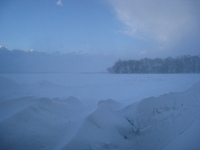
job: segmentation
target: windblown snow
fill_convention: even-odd
[[[188,150],[200,150],[200,84],[200,76],[197,74],[152,75],[154,74],[138,75],[122,75],[100,74],[0,74],[0,150],[87,150]]]

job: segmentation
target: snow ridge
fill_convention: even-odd
[[[115,150],[113,149],[126,150],[132,149],[141,150],[160,150],[164,148],[170,141],[181,134],[191,126],[196,119],[199,115],[198,111],[200,104],[199,84],[192,88],[184,92],[180,93],[171,93],[163,95],[156,97],[147,98],[136,104],[133,104],[123,109],[118,110],[114,110],[108,106],[100,106],[92,113],[86,118],[83,124],[74,138],[68,143],[66,145],[63,150],[71,149],[76,150],[87,150],[91,149],[96,150],[108,149]]]
[[[34,150],[36,149],[43,150],[117,150],[174,150],[177,148],[174,142],[183,139],[187,136],[191,139],[199,139],[200,135],[200,129],[199,125],[200,121],[200,82],[195,84],[194,86],[183,92],[178,92],[163,94],[157,97],[150,97],[133,103],[128,105],[124,104],[122,100],[118,102],[116,98],[101,100],[94,105],[85,103],[84,99],[71,96],[67,98],[60,98],[47,97],[46,94],[54,96],[53,92],[63,92],[69,92],[73,84],[69,88],[63,87],[46,80],[42,80],[36,84],[31,84],[36,91],[30,91],[27,85],[13,81],[7,78],[0,76],[0,139],[0,149],[13,150]],[[96,89],[101,89],[106,86],[102,82],[89,84],[87,80],[87,83],[78,84],[76,88],[81,87],[85,93],[93,91],[94,86],[100,86]],[[188,141],[184,141],[184,145],[193,145],[192,149],[196,149],[200,148],[199,142]],[[44,96],[38,96],[38,92],[45,92]],[[188,134],[189,131],[195,132],[197,135]],[[105,82],[108,85],[106,90],[111,89],[109,84]],[[78,90],[73,90],[76,95]],[[99,93],[96,91],[95,96]],[[118,85],[117,82],[114,86]],[[124,83],[125,81],[119,81]]]

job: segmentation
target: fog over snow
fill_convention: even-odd
[[[200,55],[200,27],[200,0],[194,0],[83,0],[20,0],[14,1],[0,0],[0,150],[200,150],[200,74],[109,74],[106,69],[120,59],[125,60],[146,58],[163,58],[187,55]],[[200,64],[196,63],[189,59],[191,65],[198,68]]]
[[[0,145],[1,149],[19,150],[32,149],[51,150],[69,149],[80,150],[85,149],[102,150],[130,150],[128,149],[144,150],[148,149],[153,150],[174,150],[178,148],[185,150],[192,149],[196,150],[200,148],[198,139],[200,138],[200,130],[199,126],[200,120],[200,103],[199,84],[200,78],[199,74],[182,74],[160,75],[162,74],[130,75],[98,74],[68,74],[64,73],[44,74],[4,74],[0,74]]]
[[[66,54],[60,53],[48,53],[31,50],[26,51],[22,50],[10,50],[5,47],[1,46],[0,49],[0,72],[3,73],[53,73],[78,73],[76,72],[82,73],[91,72],[89,73],[96,72],[106,72],[108,67],[113,65],[119,58],[119,56],[112,55],[100,53],[94,53],[76,52],[64,53]]]

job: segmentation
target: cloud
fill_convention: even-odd
[[[182,39],[193,31],[198,30],[196,25],[198,24],[199,17],[198,12],[199,8],[198,7],[200,3],[195,0],[108,0],[110,5],[111,5],[120,21],[125,25],[124,27],[123,33],[128,34],[136,38],[146,40],[153,39],[163,44],[169,45],[174,43]]]
[[[63,6],[62,0],[58,0],[56,3],[57,5],[62,6]]]

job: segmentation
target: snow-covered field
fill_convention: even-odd
[[[108,149],[123,150],[196,150],[200,150],[200,75],[198,74],[123,74],[118,75],[114,74],[58,74],[0,74],[0,149],[4,150],[25,150],[29,149],[54,150],[104,150]]]

